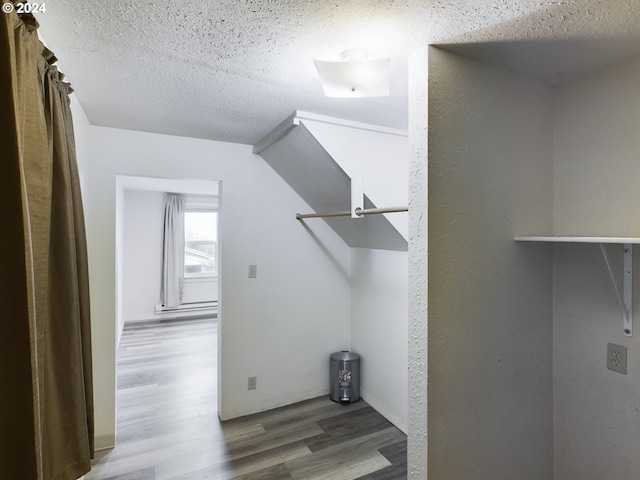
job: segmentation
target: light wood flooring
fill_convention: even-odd
[[[217,323],[215,319],[182,319],[182,320],[126,325],[118,352],[117,445],[115,449],[97,452],[86,480],[215,480],[219,479],[386,480],[406,480],[406,436],[363,401],[346,405],[335,403],[324,397],[221,423],[216,412],[216,365]]]

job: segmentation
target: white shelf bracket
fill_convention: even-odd
[[[631,337],[633,334],[633,301],[632,297],[633,289],[632,287],[633,277],[632,244],[628,243],[623,244],[623,259],[622,292],[619,286],[612,269],[610,259],[604,244],[600,243],[600,247],[604,257],[610,276],[623,311],[623,332],[625,336]]]

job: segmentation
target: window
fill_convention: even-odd
[[[184,215],[185,233],[184,272],[185,278],[217,276],[217,270],[216,259],[217,257],[217,232],[218,220],[216,211],[205,211],[201,210],[191,211],[187,210]]]

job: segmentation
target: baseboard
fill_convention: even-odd
[[[287,397],[287,399],[273,399],[270,406],[257,408],[235,409],[230,412],[225,411],[224,406],[218,413],[220,420],[225,421],[281,407],[323,396],[329,396],[330,391],[329,387],[312,392],[314,393],[309,392],[305,395],[300,395],[293,398]],[[361,397],[365,402],[389,421],[406,435],[408,431],[407,423],[401,420],[398,416],[393,414],[380,402],[366,392],[362,388],[360,391]]]
[[[155,305],[155,314],[160,315],[173,315],[180,312],[195,312],[207,310],[217,310],[218,306],[218,301],[213,301],[209,302],[191,303],[177,305],[179,306],[168,308],[164,307],[160,304]]]
[[[397,415],[395,415],[388,411],[386,407],[372,396],[367,394],[367,392],[363,389],[361,389],[361,397],[373,408],[379,413],[383,416],[406,435],[408,431],[407,424],[406,422],[401,420]]]
[[[266,407],[262,403],[259,407],[251,406],[247,406],[239,408],[235,404],[232,410],[223,406],[218,412],[218,416],[222,422],[233,419],[267,411],[320,397],[329,397],[329,387],[310,390],[303,394],[293,396],[289,395],[282,397],[271,399]]]
[[[161,314],[150,314],[133,316],[125,319],[125,324],[133,323],[157,321],[169,318],[182,318],[187,317],[191,318],[196,317],[208,317],[217,315],[219,309],[215,308],[208,308],[204,309],[179,311],[168,311]]]

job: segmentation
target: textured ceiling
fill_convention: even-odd
[[[37,15],[44,40],[55,53],[91,123],[97,125],[251,144],[255,143],[296,109],[403,129],[407,123],[407,55],[420,46],[435,44],[550,82],[562,82],[640,51],[640,0],[386,0],[199,0],[96,1],[78,0],[57,0],[47,3],[47,11]],[[367,49],[373,57],[392,57],[391,96],[372,99],[325,98],[311,59],[337,59],[342,50],[355,47]]]

